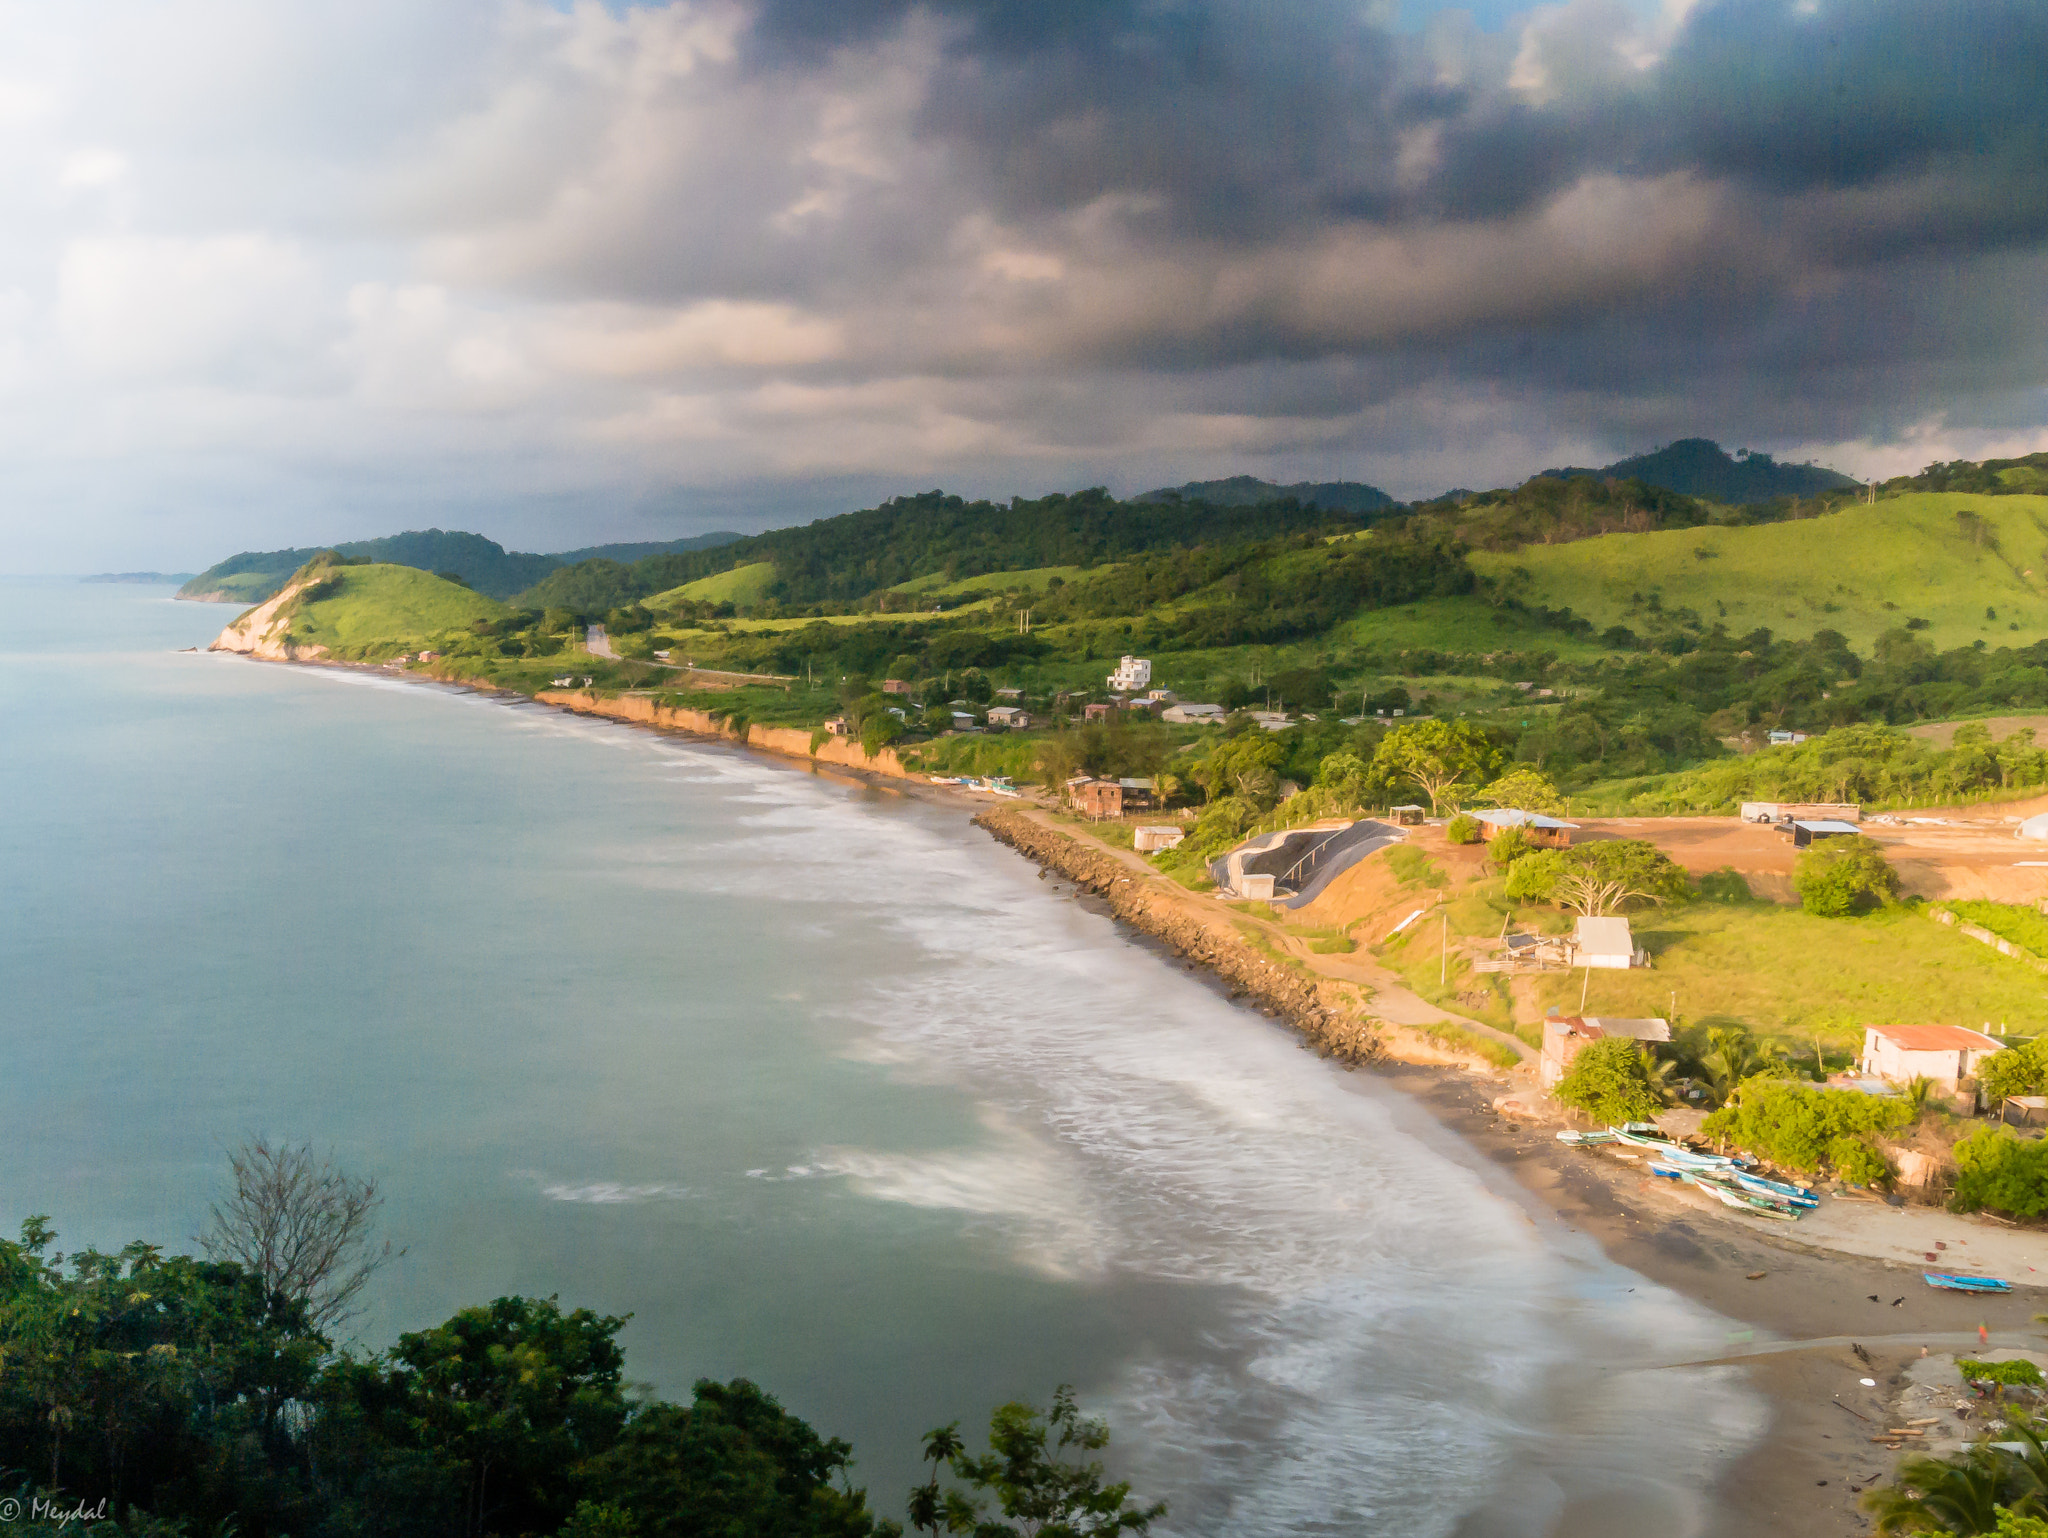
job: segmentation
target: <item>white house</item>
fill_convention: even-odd
[[[1115,692],[1134,693],[1148,688],[1151,680],[1151,662],[1147,659],[1126,655],[1121,657],[1117,670],[1108,677],[1108,687]]]
[[[986,714],[986,719],[989,725],[1019,730],[1029,729],[1032,720],[1027,711],[1015,705],[1004,705],[989,709]]]
[[[1219,704],[1178,702],[1166,706],[1161,712],[1161,720],[1173,724],[1208,724],[1222,722],[1228,713]]]
[[[1587,968],[1622,969],[1647,964],[1647,955],[1635,949],[1628,920],[1624,917],[1581,917],[1577,921],[1574,936],[1574,965]]]
[[[1909,1025],[1867,1026],[1858,1071],[1902,1084],[1924,1075],[1944,1093],[1953,1094],[1962,1080],[1974,1078],[1982,1059],[2001,1049],[2001,1042],[1979,1032],[1951,1025]]]
[[[1134,849],[1140,853],[1152,853],[1177,847],[1184,840],[1185,830],[1181,827],[1169,825],[1145,825],[1134,829]]]

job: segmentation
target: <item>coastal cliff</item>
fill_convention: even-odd
[[[320,660],[329,654],[325,645],[302,645],[291,642],[291,615],[285,612],[289,605],[316,580],[309,578],[291,583],[271,598],[231,622],[209,646],[208,651],[231,652],[267,660],[292,661]]]
[[[727,719],[702,711],[660,704],[651,698],[637,695],[601,695],[589,690],[540,690],[535,700],[578,713],[724,740],[778,755],[858,770],[893,778],[910,778],[893,749],[885,748],[870,756],[857,740],[829,735],[813,747],[814,734],[804,729],[747,724],[743,732],[735,731]]]
[[[973,821],[997,840],[1105,900],[1117,918],[1162,941],[1177,954],[1223,978],[1235,996],[1243,996],[1283,1020],[1326,1055],[1354,1064],[1373,1061],[1384,1051],[1375,1025],[1352,1011],[1330,983],[1313,982],[1260,957],[1233,934],[1225,935],[1177,911],[1174,904],[1151,891],[1117,859],[1048,827],[1018,809],[998,808],[978,814]]]

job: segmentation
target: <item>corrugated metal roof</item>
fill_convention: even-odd
[[[1860,830],[1856,825],[1834,820],[1799,820],[1792,825],[1812,832],[1835,834],[1857,834]]]
[[[1924,1024],[1920,1025],[1890,1025],[1865,1027],[1879,1037],[1909,1051],[1998,1050],[2004,1045],[1997,1040],[1976,1031],[1949,1025]]]
[[[1624,917],[1582,917],[1577,920],[1575,939],[1580,951],[1601,955],[1633,956],[1634,946],[1628,920]]]
[[[1579,825],[1559,820],[1545,815],[1526,812],[1519,809],[1494,809],[1470,813],[1478,821],[1496,826],[1527,826],[1552,829],[1576,829]]]
[[[1605,1036],[1624,1036],[1639,1040],[1667,1042],[1671,1039],[1668,1022],[1660,1017],[1583,1017],[1585,1025],[1597,1028]]]

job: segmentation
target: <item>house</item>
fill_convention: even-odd
[[[1647,953],[1639,950],[1634,945],[1628,919],[1620,916],[1600,917],[1580,916],[1577,921],[1573,937],[1574,965],[1587,968],[1622,969],[1648,965]]]
[[[1975,1079],[1980,1061],[2001,1049],[2001,1042],[1979,1032],[1952,1025],[1907,1025],[1867,1026],[1858,1071],[1903,1085],[1924,1075],[1944,1094],[1954,1094],[1964,1081]]]
[[[1772,730],[1767,733],[1770,746],[1796,745],[1805,743],[1808,739],[1807,733],[1788,730]]]
[[[1818,841],[1833,837],[1857,835],[1859,831],[1856,825],[1838,820],[1799,820],[1790,824],[1790,833],[1795,847],[1806,848]]]
[[[986,714],[987,723],[992,726],[1000,726],[1008,729],[1021,730],[1028,729],[1031,724],[1031,718],[1027,712],[1018,706],[1010,705],[1002,705],[991,708]]]
[[[824,729],[833,736],[851,736],[852,729],[851,724],[843,714],[828,719],[824,724]]]
[[[1817,820],[1832,820],[1859,823],[1861,819],[1861,806],[1851,803],[1796,803],[1759,801],[1741,803],[1740,817],[1744,822],[1787,823],[1800,819]]]
[[[1287,729],[1292,723],[1286,713],[1274,711],[1251,711],[1247,713],[1250,719],[1261,728],[1268,731],[1279,731]]]
[[[1161,720],[1171,724],[1213,724],[1222,722],[1228,714],[1220,704],[1176,702],[1167,705],[1161,712]]]
[[[951,730],[965,732],[978,730],[978,723],[974,715],[966,711],[954,710],[951,714]]]
[[[1123,790],[1120,781],[1096,779],[1090,776],[1078,776],[1066,781],[1064,788],[1069,804],[1074,810],[1092,818],[1120,818],[1123,812]]]
[[[1158,706],[1165,706],[1174,703],[1177,697],[1172,690],[1154,688],[1148,691],[1145,696],[1147,701]]]
[[[1170,825],[1146,825],[1134,829],[1134,847],[1138,853],[1152,853],[1177,847],[1185,838],[1185,829]]]
[[[891,678],[885,678],[881,684],[882,692],[887,694],[908,697],[913,691],[913,684],[907,680]]]
[[[1553,1087],[1562,1077],[1573,1059],[1592,1041],[1620,1037],[1646,1042],[1667,1042],[1671,1039],[1668,1022],[1662,1018],[1562,1016],[1553,1011],[1545,1020],[1539,1067],[1540,1083],[1546,1088]]]
[[[1117,781],[1122,791],[1122,807],[1127,810],[1150,809],[1154,803],[1154,789],[1151,779],[1126,777]]]
[[[1113,704],[1102,702],[1093,702],[1085,705],[1083,711],[1084,721],[1106,721],[1110,716],[1115,708]]]
[[[1136,693],[1148,688],[1151,678],[1151,665],[1149,659],[1126,655],[1121,657],[1117,670],[1108,677],[1108,687],[1115,692]]]
[[[1425,808],[1418,804],[1404,804],[1390,807],[1388,816],[1398,826],[1419,826],[1423,824]]]
[[[995,690],[995,698],[1010,703],[1020,702],[1024,695],[1024,691],[1021,687],[1007,686]]]
[[[1565,848],[1570,846],[1570,834],[1579,826],[1544,815],[1526,812],[1516,809],[1493,809],[1470,813],[1481,825],[1482,836],[1489,841],[1510,828],[1521,828],[1531,844],[1543,847]]]

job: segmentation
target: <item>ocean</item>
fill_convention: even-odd
[[[900,1518],[924,1431],[1069,1384],[1112,1426],[1114,1468],[1172,1506],[1165,1534],[1589,1535],[1694,1530],[1714,1476],[1761,1433],[1763,1406],[1728,1370],[1661,1366],[1713,1352],[1728,1324],[1617,1266],[1543,1214],[1392,1086],[1330,1065],[967,824],[964,813],[732,751],[406,680],[197,653],[234,611],[171,601],[168,589],[21,578],[0,583],[0,856],[9,895],[0,951],[0,1228],[48,1212],[65,1246],[188,1245],[224,1188],[225,1148],[252,1132],[312,1144],[383,1191],[382,1231],[406,1253],[371,1283],[357,1338],[372,1348],[490,1297],[525,1292],[623,1315],[629,1376],[681,1398],[696,1378],[752,1377],[827,1434],[849,1438],[876,1508]]]

